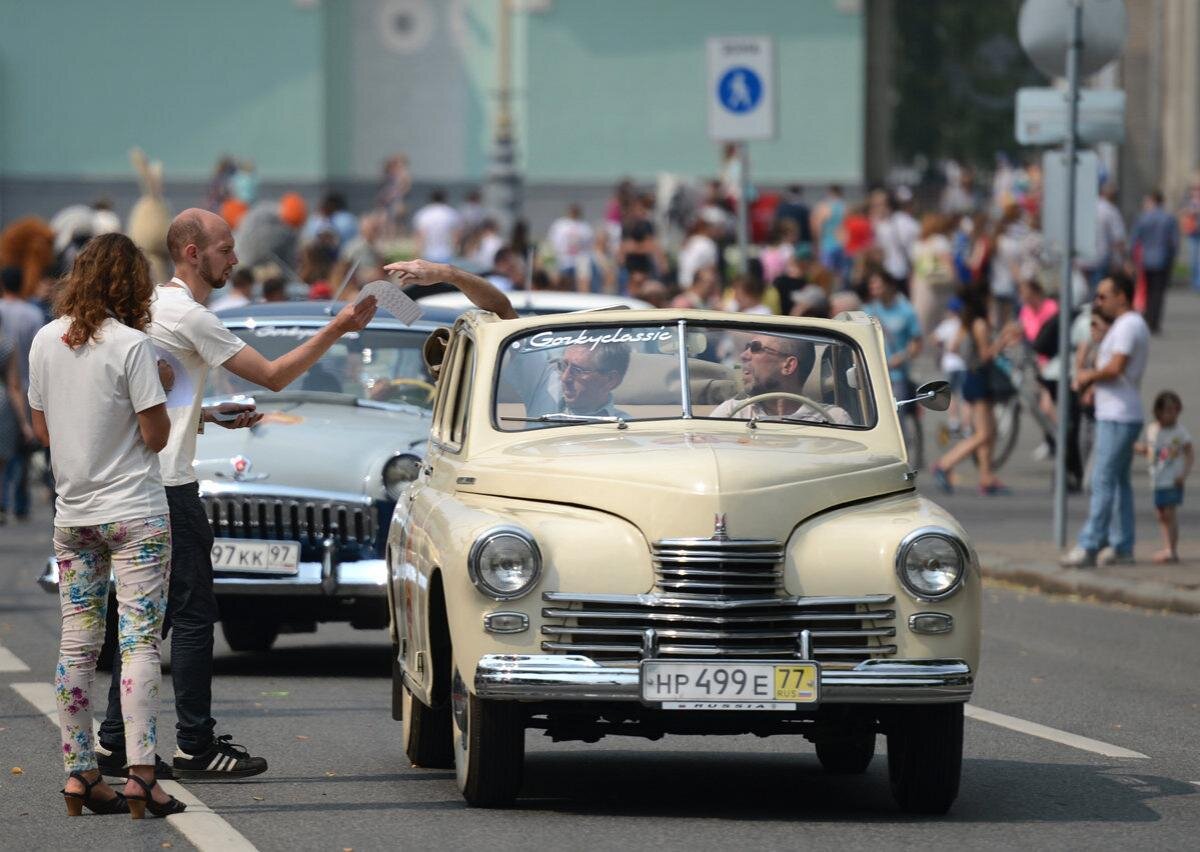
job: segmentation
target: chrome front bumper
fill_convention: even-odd
[[[369,559],[334,564],[330,558],[320,562],[301,562],[295,575],[282,575],[232,576],[220,573],[214,574],[214,590],[217,596],[230,595],[358,597],[386,597],[387,567],[384,559]],[[48,592],[57,594],[58,588],[58,569],[56,559],[50,557],[46,570],[38,580],[39,585]]]
[[[532,655],[486,655],[478,663],[474,684],[476,694],[482,698],[530,701],[640,701],[639,666],[603,666],[586,656]],[[959,660],[873,660],[863,662],[850,670],[821,669],[821,703],[913,704],[965,702],[972,696],[973,674],[966,662]]]

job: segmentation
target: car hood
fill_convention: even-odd
[[[429,413],[412,407],[380,408],[358,406],[352,403],[289,400],[272,402],[269,396],[257,399],[258,410],[266,414],[261,423],[252,429],[227,430],[215,424],[206,424],[204,434],[198,437],[195,464],[198,479],[226,483],[236,482],[233,459],[240,456],[249,462],[241,481],[267,491],[274,485],[383,497],[382,469],[388,458],[401,452],[423,456],[430,425]]]
[[[728,534],[734,538],[763,538],[786,541],[793,527],[802,520],[831,507],[913,488],[906,464],[898,457],[869,450],[852,432],[838,431],[825,436],[762,428],[743,431],[653,431],[607,435],[569,435],[563,428],[475,458],[459,472],[474,484],[459,484],[459,491],[591,507],[625,518],[639,527],[650,541],[666,538],[713,536],[716,515],[725,514]]]

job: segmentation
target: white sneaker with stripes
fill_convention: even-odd
[[[261,774],[267,770],[268,766],[264,758],[251,756],[243,746],[231,742],[232,735],[223,735],[215,738],[209,748],[197,754],[191,754],[177,747],[172,763],[175,777],[181,779],[222,779],[243,778]]]

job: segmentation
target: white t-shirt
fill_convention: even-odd
[[[1183,475],[1185,464],[1184,448],[1193,442],[1188,430],[1177,422],[1173,427],[1164,428],[1155,420],[1146,427],[1146,442],[1150,448],[1150,471],[1152,486],[1155,490],[1175,487],[1176,479]]]
[[[852,418],[844,409],[836,405],[824,406],[829,415],[828,421],[820,411],[803,402],[793,412],[784,415],[791,419],[824,423],[831,422],[838,425],[854,425]],[[760,403],[743,407],[735,413],[731,413],[732,409],[741,400],[729,399],[719,404],[707,417],[713,418],[729,418],[743,420],[749,420],[756,412],[758,417],[771,417],[778,416],[774,410],[769,411]]]
[[[175,383],[166,401],[171,427],[168,443],[160,455],[163,483],[169,487],[196,482],[193,466],[203,392],[210,367],[218,367],[238,353],[247,344],[223,326],[210,310],[195,301],[187,287],[177,278],[171,282],[180,286],[158,285],[151,307],[152,322],[148,330],[159,358],[165,359],[175,372]]]
[[[43,327],[34,338],[30,354],[30,384],[28,394],[30,406],[44,413],[51,438],[51,459],[57,492],[55,525],[61,527],[94,525],[161,515],[168,511],[158,457],[142,441],[137,414],[164,402],[166,397],[160,381],[154,351],[147,335],[110,318],[100,326],[98,338],[74,350],[61,340],[72,321],[64,316]]]
[[[705,234],[694,234],[686,240],[679,253],[678,260],[678,280],[681,287],[686,288],[692,285],[697,271],[707,266],[717,267],[718,261],[718,247],[715,241]]]
[[[934,329],[933,336],[941,347],[941,353],[940,366],[942,373],[947,375],[959,371],[965,371],[967,367],[966,362],[953,346],[962,324],[961,320],[956,316],[949,316],[942,320]]]
[[[593,229],[586,221],[563,217],[556,220],[551,226],[548,233],[548,239],[552,246],[560,271],[574,270],[576,263],[587,258],[590,254],[594,237]]]
[[[461,227],[461,219],[457,211],[443,203],[431,203],[421,208],[414,216],[414,228],[420,234],[422,241],[422,253],[425,259],[435,262],[447,262],[453,258],[456,250],[455,243],[456,233]]]
[[[1116,355],[1126,355],[1128,359],[1123,373],[1114,381],[1100,382],[1095,383],[1095,415],[1097,420],[1132,423],[1144,421],[1144,414],[1140,393],[1140,385],[1147,364],[1149,341],[1148,325],[1137,311],[1129,310],[1117,318],[1098,346],[1096,362],[1098,368],[1102,368]]]

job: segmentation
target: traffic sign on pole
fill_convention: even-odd
[[[1066,142],[1068,131],[1069,93],[1058,89],[1045,87],[1026,87],[1018,90],[1016,104],[1016,140],[1023,145],[1052,145]],[[1078,108],[1078,140],[1085,145],[1102,142],[1123,143],[1124,137],[1125,91],[1112,89],[1081,90]]]
[[[1068,58],[1073,31],[1077,38],[1077,75],[1083,76],[1091,75],[1118,57],[1124,45],[1127,32],[1127,15],[1124,0],[1025,0],[1018,18],[1018,34],[1020,43],[1036,67],[1050,77],[1065,77],[1068,73]],[[1077,11],[1080,17],[1078,30],[1073,30]]]
[[[1091,258],[1096,253],[1096,219],[1099,190],[1099,157],[1094,151],[1082,150],[1077,152],[1075,160],[1076,177],[1074,188],[1073,250],[1076,257]],[[1045,245],[1061,258],[1068,245],[1065,231],[1068,197],[1068,160],[1063,150],[1058,149],[1045,152],[1043,156],[1043,186],[1041,220]]]
[[[776,92],[773,41],[770,37],[733,36],[708,38],[708,69],[706,83],[709,136],[716,141],[741,141],[771,139],[776,135]]]

